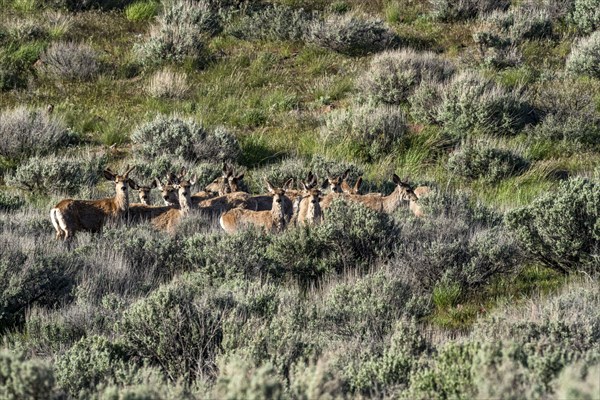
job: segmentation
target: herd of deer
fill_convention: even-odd
[[[197,178],[185,179],[185,169],[179,175],[169,174],[164,184],[157,178],[148,186],[138,185],[129,175],[135,167],[127,166],[124,174],[117,174],[107,168],[103,176],[115,184],[115,196],[97,200],[82,200],[64,199],[51,209],[50,216],[58,239],[68,240],[78,231],[99,232],[108,221],[123,218],[130,222],[149,221],[155,228],[172,232],[181,220],[193,209],[199,209],[218,217],[221,227],[229,234],[249,226],[259,227],[271,231],[281,231],[291,224],[306,225],[317,224],[324,219],[323,210],[327,209],[334,199],[342,197],[350,201],[358,202],[369,208],[380,212],[391,213],[407,203],[416,216],[422,216],[423,212],[418,200],[429,192],[429,188],[424,186],[413,189],[394,174],[392,178],[397,188],[387,196],[377,193],[359,194],[362,177],[352,187],[347,181],[349,170],[340,176],[328,177],[318,186],[318,177],[309,172],[306,180],[300,181],[301,190],[293,189],[293,179],[289,179],[280,189],[265,181],[269,194],[251,195],[241,190],[240,185],[243,174],[236,175],[230,166],[224,165],[222,174],[202,191],[191,195],[191,189]],[[157,187],[165,204],[161,206],[149,205],[150,191]],[[130,204],[128,188],[138,191],[140,202]]]

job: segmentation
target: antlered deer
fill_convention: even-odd
[[[259,211],[237,208],[228,211],[222,214],[220,218],[220,225],[227,233],[234,233],[245,227],[252,226],[260,227],[269,231],[274,231],[279,232],[283,230],[287,224],[287,220],[284,208],[284,205],[286,200],[285,191],[290,188],[293,183],[293,179],[289,179],[286,183],[283,188],[274,188],[267,180],[267,188],[273,197],[271,210],[267,211]]]
[[[100,231],[107,221],[119,218],[126,215],[129,207],[128,192],[128,186],[132,184],[127,175],[136,167],[131,167],[127,166],[125,174],[119,175],[107,168],[103,173],[105,178],[115,183],[115,197],[107,198],[96,200],[82,200],[64,199],[51,209],[50,216],[53,225],[56,231],[56,238],[66,240],[73,236],[77,231],[87,231],[96,232]]]

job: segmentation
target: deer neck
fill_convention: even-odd
[[[389,195],[383,198],[383,210],[387,213],[392,213],[401,206],[404,200],[404,196],[402,195],[400,187],[396,186],[395,190]]]
[[[312,223],[319,222],[322,218],[322,211],[319,203],[318,200],[315,202],[309,201],[309,203],[307,211],[307,218],[308,222]],[[313,200],[311,199],[309,198],[309,200]]]
[[[284,201],[277,203],[274,198],[273,203],[271,213],[273,225],[277,231],[282,231],[285,227],[286,223],[284,210],[283,205]]]
[[[191,198],[188,194],[188,196],[180,196],[179,206],[180,208],[180,214],[183,215],[188,215],[191,210]]]
[[[114,198],[114,202],[116,210],[119,212],[127,212],[129,207],[129,202],[128,193],[129,192],[120,190],[116,194]]]

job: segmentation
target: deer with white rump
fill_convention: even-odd
[[[131,186],[131,181],[128,177],[129,173],[136,167],[127,166],[124,174],[120,175],[113,172],[107,168],[103,173],[106,179],[114,182],[115,186],[115,196],[113,197],[96,200],[84,200],[64,199],[51,209],[50,216],[53,225],[56,231],[56,238],[66,240],[74,236],[77,231],[82,231],[99,232],[108,221],[120,218],[127,215],[129,207],[128,192],[128,187]]]

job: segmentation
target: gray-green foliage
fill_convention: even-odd
[[[431,14],[433,18],[445,21],[453,21],[472,18],[478,15],[485,14],[497,9],[506,9],[510,4],[510,0],[429,0],[431,7]]]
[[[530,121],[530,109],[526,97],[520,89],[509,89],[502,86],[474,71],[466,71],[457,76],[448,83],[444,90],[438,116],[439,121],[443,123],[445,130],[457,137],[463,137],[471,131],[477,131],[492,135],[510,135],[514,134],[524,127],[526,123]]]
[[[489,147],[484,144],[474,144],[469,142],[464,144],[449,157],[447,168],[451,173],[463,178],[470,179],[476,179],[481,178],[490,182],[497,182],[500,180],[523,173],[530,164],[527,160],[512,151],[497,148]]]
[[[333,15],[322,21],[317,21],[313,22],[307,35],[307,40],[321,47],[329,49],[350,56],[359,56],[378,52],[395,45],[398,39],[392,31],[380,20],[365,19],[359,16],[347,15],[342,16],[338,15]]]
[[[330,143],[342,143],[356,156],[366,161],[379,158],[388,154],[391,146],[404,136],[408,129],[406,118],[403,111],[398,106],[392,105],[356,105],[352,108],[337,110],[328,114],[325,121],[325,125],[321,131],[321,138],[326,145]]]
[[[527,206],[509,212],[506,216],[506,220],[509,226],[515,233],[522,247],[534,258],[540,262],[563,273],[575,272],[580,270],[595,273],[600,272],[600,191],[597,182],[581,178],[576,178],[561,183],[550,193],[543,195]]]
[[[96,8],[104,10],[117,9],[122,8],[135,1],[136,0],[48,0],[48,4],[58,8],[65,8],[71,11],[83,11],[92,9]]]
[[[113,343],[103,336],[91,336],[82,339],[75,344],[57,360],[55,368],[57,381],[69,394],[75,398],[87,397],[95,393],[99,384],[116,383],[128,374],[127,355],[123,345]]]
[[[223,128],[217,128],[210,131],[198,123],[192,120],[186,120],[176,116],[169,117],[160,115],[153,121],[140,126],[132,134],[132,141],[138,145],[137,154],[145,160],[152,162],[164,155],[168,159],[181,159],[191,162],[213,162],[220,163],[226,161],[235,161],[239,155],[240,151],[239,145],[234,135]]]
[[[302,9],[294,8],[283,5],[274,4],[256,9],[252,9],[247,13],[232,22],[226,29],[227,33],[242,39],[269,40],[303,40],[308,30],[309,25],[313,18],[313,14]]]
[[[600,0],[575,0],[574,9],[572,15],[572,19],[582,32],[589,33],[599,28],[600,28]]]
[[[14,174],[8,174],[6,180],[9,185],[43,193],[75,195],[85,189],[90,189],[99,182],[102,170],[106,167],[106,158],[93,156],[88,159],[52,155],[44,157],[31,157],[24,163],[18,166]]]
[[[582,362],[570,365],[564,368],[558,379],[554,390],[556,400],[566,398],[580,400],[592,400],[600,396],[600,380],[596,379],[600,376],[600,361],[590,366]]]
[[[45,51],[41,57],[42,64],[44,72],[53,77],[61,79],[87,81],[91,80],[100,74],[103,66],[98,52],[88,45],[83,43],[67,42],[55,42]]]
[[[500,274],[509,274],[518,269],[522,258],[518,251],[517,243],[500,223],[498,216],[481,205],[471,203],[465,195],[454,196],[435,192],[421,200],[428,219],[404,219],[400,225],[400,234],[395,237],[395,257],[391,263],[392,268],[405,271],[415,290],[431,293],[440,282],[457,285],[463,293],[481,286]]]
[[[515,66],[520,64],[521,58],[517,46],[526,40],[543,38],[552,35],[552,19],[551,12],[541,7],[528,7],[524,6],[514,7],[506,11],[496,11],[484,17],[473,35],[474,40],[477,45],[484,64],[500,67]]]
[[[434,82],[438,82],[446,80],[453,74],[455,69],[452,63],[431,52],[417,52],[411,49],[403,49],[392,51],[384,52],[375,56],[372,60],[369,69],[360,79],[358,83],[367,96],[377,101],[392,104],[399,104],[406,100],[413,90],[423,80]]]
[[[49,245],[35,245],[35,239],[30,236],[21,241],[12,237],[12,234],[2,233],[0,239],[0,324],[2,332],[23,323],[26,310],[34,304],[38,304],[50,307],[71,298],[71,291],[75,283],[75,274],[81,266],[81,260],[75,255],[61,252],[57,246]],[[38,227],[39,232],[43,234],[43,229]]]
[[[593,32],[590,36],[581,39],[574,44],[570,54],[567,59],[566,66],[566,70],[573,75],[583,75],[596,78],[600,78],[600,30]]]
[[[408,99],[410,106],[410,114],[417,122],[431,124],[435,124],[439,123],[438,115],[441,102],[442,94],[444,90],[444,85],[440,83],[423,80],[414,90]]]
[[[44,362],[38,359],[30,359],[21,353],[13,353],[7,350],[0,350],[0,397],[7,400],[12,400],[29,399],[36,400],[60,398],[55,386],[55,379],[51,366]]]
[[[222,339],[222,321],[227,311],[233,307],[231,295],[206,291],[192,283],[181,281],[176,281],[166,286],[162,287],[148,296],[134,303],[125,313],[117,327],[127,348],[152,365],[158,366],[171,381],[183,378],[191,381],[203,376],[215,377],[217,373],[215,361]]]
[[[25,203],[21,197],[12,195],[7,192],[0,192],[0,211],[11,211],[16,210],[22,207]]]
[[[591,82],[582,82],[574,79],[550,80],[534,97],[533,103],[543,120],[531,129],[532,134],[539,138],[553,140],[563,140],[571,144],[596,145],[600,139],[600,113],[595,104],[595,97],[599,86]]]
[[[50,115],[41,109],[29,109],[22,106],[11,110],[6,110],[0,113],[0,156],[11,158],[19,158],[39,154],[45,154],[60,147],[68,145],[72,139],[73,135],[66,125],[62,118]]]
[[[205,60],[207,51],[206,46],[207,39],[221,31],[221,24],[219,16],[209,2],[204,0],[195,2],[184,0],[176,0],[167,3],[164,7],[163,11],[156,19],[156,23],[152,26],[148,39],[136,48],[143,63],[151,65],[170,61],[180,63],[188,59],[200,66]]]
[[[266,363],[258,367],[254,367],[252,363],[239,357],[233,357],[223,361],[220,369],[220,373],[213,389],[212,394],[215,398],[231,400],[240,399],[284,399],[285,387],[285,383],[280,375],[270,363]]]

